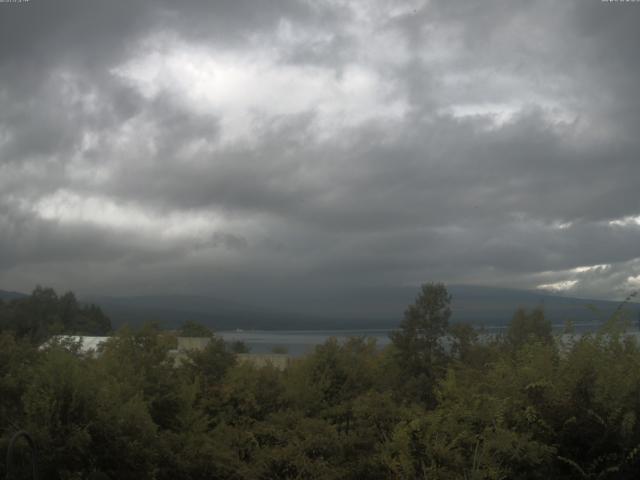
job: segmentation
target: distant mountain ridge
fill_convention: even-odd
[[[0,290],[0,299],[5,300],[10,300],[18,298],[23,298],[28,296],[29,295],[23,293],[11,291]]]
[[[151,296],[119,297],[86,297],[81,300],[98,304],[110,318],[115,327],[123,324],[138,325],[147,321],[155,321],[168,328],[176,328],[187,320],[199,322],[216,330],[241,328],[246,329],[286,329],[300,323],[326,325],[327,318],[288,312],[281,312],[275,309],[244,305],[231,301],[202,296],[159,295]]]
[[[406,307],[413,302],[419,289],[410,287],[373,288],[330,293],[307,300],[308,310],[297,304],[289,305],[287,311],[272,305],[260,306],[202,296],[190,296],[168,295],[120,297],[87,297],[82,300],[98,304],[111,319],[114,327],[125,323],[139,324],[145,321],[157,321],[165,327],[176,327],[186,320],[198,321],[216,330],[243,329],[268,330],[310,330],[333,329],[395,328],[401,320]],[[620,302],[565,297],[538,291],[517,290],[502,288],[461,285],[452,285],[447,287],[452,296],[452,322],[468,322],[475,325],[498,326],[507,324],[517,309],[542,307],[547,318],[554,324],[558,325],[570,320],[577,324],[591,324],[604,321],[620,306]],[[640,303],[630,303],[625,307],[634,323],[640,318]],[[305,303],[303,298],[299,303]]]
[[[139,325],[148,321],[155,321],[167,328],[175,328],[187,320],[196,321],[217,330],[317,330],[395,328],[399,323],[407,306],[412,303],[420,291],[417,287],[378,287],[329,291],[298,298],[297,303],[291,302],[286,310],[275,305],[255,305],[251,303],[194,295],[155,295],[112,297],[106,296],[88,296],[79,298],[82,302],[98,304],[116,327],[124,324]],[[508,323],[517,309],[543,307],[546,316],[555,326],[570,320],[577,324],[593,324],[604,321],[620,307],[620,302],[566,297],[539,291],[464,285],[448,285],[448,289],[452,297],[452,322],[467,322],[479,326],[500,326]],[[631,321],[640,325],[640,304],[631,302],[624,306]],[[9,300],[29,296],[24,293],[0,290],[0,299]]]

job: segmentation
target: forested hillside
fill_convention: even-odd
[[[81,304],[72,291],[59,296],[53,289],[37,286],[29,296],[6,292],[5,299],[0,298],[0,330],[9,332],[20,338],[26,338],[35,343],[44,341],[52,335],[66,334],[104,335],[111,331],[111,322],[98,306],[91,304]]]
[[[215,338],[204,351],[191,353],[179,366],[167,355],[175,341],[171,335],[150,325],[137,329],[121,328],[97,357],[84,355],[68,345],[54,345],[38,351],[34,335],[9,328],[0,334],[0,452],[5,450],[9,436],[21,427],[32,433],[39,448],[42,479],[80,479],[99,472],[113,479],[516,479],[637,478],[640,443],[640,348],[624,334],[624,309],[619,310],[598,333],[580,337],[571,345],[559,345],[542,310],[516,311],[506,334],[480,342],[473,327],[450,324],[450,298],[444,285],[425,285],[392,336],[392,345],[382,350],[367,338],[354,338],[343,344],[331,339],[308,356],[294,360],[285,371],[237,363],[229,346]],[[445,351],[438,340],[444,333],[454,336],[453,350]]]
[[[416,288],[387,286],[372,288],[340,289],[325,288],[319,291],[311,290],[269,300],[252,298],[229,300],[214,297],[165,295],[112,297],[95,296],[84,299],[100,306],[116,327],[125,324],[141,326],[145,321],[157,321],[166,327],[178,327],[184,319],[192,319],[218,330],[227,330],[237,328],[263,330],[294,330],[394,328],[401,319],[403,310],[413,299]],[[566,297],[545,292],[463,285],[447,286],[452,296],[452,323],[471,323],[477,326],[505,326],[517,308],[544,308],[546,317],[555,325],[561,325],[567,320],[572,320],[577,324],[598,324],[614,312],[620,302]],[[629,303],[628,308],[630,315],[637,319],[640,314],[640,303]]]

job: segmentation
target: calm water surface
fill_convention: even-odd
[[[315,331],[309,330],[302,331],[298,330],[276,331],[228,331],[216,332],[227,342],[242,341],[249,347],[251,353],[271,353],[275,347],[283,347],[289,355],[297,356],[312,352],[315,346],[322,344],[331,337],[335,337],[341,341],[354,337],[363,336],[375,338],[379,346],[383,346],[389,343],[389,334],[392,329],[372,329],[368,330],[319,330]]]
[[[295,356],[311,353],[316,346],[321,344],[331,337],[335,337],[339,340],[343,341],[350,337],[364,336],[374,338],[381,348],[390,343],[389,334],[393,329],[358,329],[356,330],[288,330],[268,331],[264,330],[246,331],[221,331],[216,333],[228,342],[239,341],[245,342],[251,353],[272,353],[274,348],[279,347],[285,349],[288,354]],[[581,333],[594,330],[599,325],[591,323],[574,325],[576,332]],[[487,333],[498,333],[506,328],[503,326],[488,326],[484,328]],[[554,330],[558,333],[562,331],[563,325],[554,325]]]

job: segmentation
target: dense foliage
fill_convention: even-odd
[[[71,291],[59,296],[53,289],[37,286],[31,295],[4,301],[0,298],[0,331],[9,331],[19,338],[26,338],[35,343],[41,342],[53,335],[62,334],[105,335],[111,331],[111,324],[109,319],[98,306],[91,304],[81,304]]]
[[[55,345],[40,351],[14,330],[0,334],[0,447],[5,448],[9,435],[21,427],[31,431],[40,447],[43,478],[82,479],[99,470],[113,479],[554,479],[635,478],[640,466],[640,348],[613,323],[600,333],[574,338],[554,338],[541,310],[516,313],[510,329],[503,337],[487,338],[467,326],[448,325],[449,298],[443,285],[426,285],[407,313],[389,348],[381,349],[369,338],[353,338],[345,343],[329,340],[310,355],[294,360],[285,371],[237,362],[233,349],[215,337],[205,350],[193,353],[177,365],[168,353],[175,346],[175,337],[150,325],[139,330],[121,329],[106,345],[99,356],[86,355],[68,345]],[[437,340],[444,332],[450,336],[448,347]]]

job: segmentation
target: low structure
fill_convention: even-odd
[[[237,355],[238,362],[244,364],[250,364],[257,368],[261,368],[269,366],[273,367],[279,370],[284,370],[288,367],[291,357],[286,354],[258,354],[242,353]]]
[[[257,368],[261,368],[269,366],[282,370],[286,369],[290,361],[290,356],[285,354],[262,354],[240,353],[235,355],[240,364],[250,364]],[[184,361],[189,351],[199,351],[204,350],[211,340],[209,337],[177,337],[177,348],[169,352],[178,366]]]
[[[40,351],[55,345],[60,345],[67,346],[71,351],[77,349],[78,352],[96,357],[99,356],[102,345],[108,341],[111,337],[107,336],[93,336],[71,335],[55,335],[50,338],[39,347]]]
[[[66,346],[69,350],[92,356],[96,358],[100,355],[102,346],[112,337],[106,336],[59,335],[52,337],[41,345],[38,349],[42,350],[57,345]],[[250,364],[258,368],[270,366],[283,371],[289,364],[291,357],[285,354],[261,354],[241,353],[236,355],[238,362],[242,364]],[[169,350],[168,354],[174,361],[176,366],[180,365],[186,358],[189,351],[203,351],[212,339],[208,337],[177,337],[177,348]]]
[[[177,350],[182,352],[189,351],[197,351],[204,350],[211,340],[211,337],[185,337],[177,336]]]

